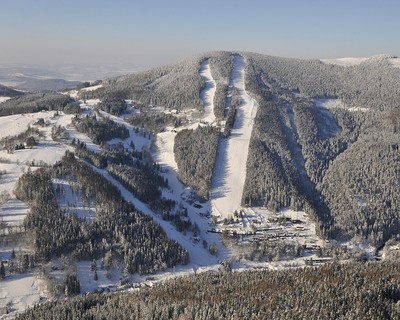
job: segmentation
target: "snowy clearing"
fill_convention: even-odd
[[[101,84],[99,85],[97,85],[84,88],[80,89],[80,91],[93,91],[98,89],[102,87],[103,85]]]
[[[327,64],[331,64],[341,66],[352,66],[361,64],[361,63],[366,61],[370,58],[362,57],[345,57],[347,58],[329,59],[320,59],[320,61]]]
[[[342,100],[338,99],[315,99],[314,102],[317,107],[327,109],[341,108],[346,109],[351,112],[369,112],[369,108],[359,107],[352,107],[348,108],[343,102]]]
[[[335,108],[345,108],[344,103],[339,99],[315,99],[315,105],[320,108],[332,109]]]
[[[12,192],[18,179],[29,166],[34,165],[33,170],[44,164],[53,164],[64,156],[66,150],[71,148],[63,143],[51,140],[51,127],[58,125],[63,125],[70,123],[71,115],[65,115],[61,112],[57,117],[55,112],[39,112],[28,114],[16,115],[1,117],[2,129],[0,135],[0,139],[10,136],[15,136],[27,130],[28,126],[33,126],[37,127],[43,136],[39,140],[37,145],[31,148],[13,151],[13,153],[9,153],[5,150],[0,150],[0,170],[5,172],[0,178],[0,192],[8,192],[12,197]],[[34,125],[41,117],[46,124],[44,127]]]
[[[241,106],[237,110],[237,115],[229,138],[220,141],[214,171],[211,194],[212,214],[223,218],[232,216],[235,210],[240,209],[246,174],[246,166],[249,146],[254,119],[257,111],[257,102],[248,95],[245,89],[244,73],[245,63],[243,57],[236,55],[234,58],[230,84],[237,88],[239,96],[242,102]]]
[[[6,96],[2,97],[4,96],[0,97],[0,103],[4,102],[12,98],[10,97],[4,97]]]
[[[43,112],[24,114],[19,114],[1,117],[1,124],[0,139],[4,138],[4,137],[17,135],[27,130],[28,126],[32,126],[38,119],[43,118],[45,122],[51,121],[54,117],[55,112],[48,112]]]
[[[69,214],[74,215],[79,218],[87,222],[92,222],[96,216],[96,202],[92,199],[85,199],[82,194],[80,190],[75,186],[70,181],[61,179],[53,179],[53,185],[57,198],[58,203],[60,208],[65,210]]]
[[[13,226],[17,226],[21,225],[25,217],[29,210],[29,208],[26,204],[21,201],[17,199],[11,199],[7,201],[7,202],[0,206],[0,220],[3,222],[7,223],[7,225]]]
[[[34,304],[39,302],[41,294],[40,289],[41,280],[32,273],[26,273],[24,274],[14,274],[9,276],[5,279],[0,282],[0,307],[5,307],[9,304],[10,311],[15,312],[23,311],[28,307],[33,306]]]

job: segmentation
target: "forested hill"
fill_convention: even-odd
[[[30,318],[124,318],[127,306],[132,306],[133,318],[295,318],[319,315],[323,318],[360,318],[361,311],[372,319],[398,317],[397,265],[387,260],[398,251],[400,235],[400,70],[397,58],[383,55],[360,60],[350,65],[340,65],[325,61],[281,58],[253,53],[220,51],[200,54],[175,64],[90,84],[69,91],[28,93],[14,97],[8,90],[0,100],[2,138],[0,142],[0,199],[3,262],[0,269],[7,311],[19,311],[34,303],[16,304],[22,291],[34,302],[41,299],[29,277],[24,278],[25,287],[17,292],[21,278],[16,272],[29,273],[44,279],[46,298],[69,297],[78,293],[113,291],[142,287],[136,295],[95,296],[37,306],[20,317]],[[279,272],[228,272],[253,267],[283,269]],[[141,289],[174,276],[179,278],[152,290]],[[349,260],[370,260],[383,259],[379,264],[350,264]],[[183,279],[178,276],[194,272],[195,276]],[[330,263],[319,269],[303,267]],[[22,214],[15,214],[12,208],[20,206]],[[334,293],[326,283],[339,290]],[[343,286],[336,286],[341,278]]]
[[[262,202],[275,210],[283,206],[307,208],[321,222],[321,232],[334,237],[341,235],[352,236],[357,234],[378,242],[397,234],[399,227],[398,210],[400,206],[399,191],[399,152],[398,148],[400,111],[400,69],[393,67],[391,56],[376,56],[354,66],[339,66],[326,64],[316,60],[311,61],[277,58],[253,54],[248,54],[247,88],[256,95],[261,107],[258,112],[254,128],[248,161],[248,172],[243,199],[245,203]]]
[[[1,96],[12,97],[22,95],[23,93],[2,85],[0,83],[0,98]]]
[[[282,319],[397,319],[400,315],[398,303],[400,295],[399,290],[398,263],[346,264],[336,264],[325,266],[320,269],[309,268],[281,271],[250,271],[218,274],[206,273],[172,280],[130,294],[91,295],[68,301],[55,301],[29,310],[17,319],[131,319]]]
[[[98,98],[104,100],[116,99],[117,98],[134,100],[144,105],[155,105],[179,110],[195,108],[201,111],[203,107],[202,102],[199,97],[199,93],[204,85],[204,82],[199,74],[200,63],[211,56],[211,64],[216,67],[213,70],[213,77],[218,80],[225,81],[227,86],[230,70],[231,53],[227,52],[216,52],[211,54],[202,54],[192,57],[174,65],[159,67],[151,70],[115,78],[105,81],[102,87],[95,91],[82,92],[80,97],[85,99]]]
[[[274,57],[252,53],[240,53],[246,61],[246,89],[259,105],[249,149],[244,192],[241,204],[264,205],[273,210],[289,206],[296,209],[306,209],[318,222],[319,230],[327,236],[365,236],[377,242],[386,240],[399,231],[399,160],[398,146],[400,125],[400,69],[393,66],[392,61],[397,58],[383,55],[370,58],[356,65],[344,66],[325,63],[319,60],[304,60]],[[144,106],[159,106],[168,109],[186,110],[194,108],[201,111],[203,107],[198,93],[205,85],[198,72],[202,62],[209,58],[212,75],[216,83],[216,93],[214,99],[214,113],[218,120],[224,120],[228,115],[230,73],[232,66],[233,52],[215,52],[198,55],[174,65],[108,80],[99,90],[80,93],[82,99],[97,98],[106,101],[117,99],[131,99]],[[185,182],[194,179],[182,177]]]

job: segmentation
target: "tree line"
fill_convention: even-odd
[[[275,271],[271,270],[235,272],[204,273],[171,279],[155,285],[151,288],[142,288],[132,293],[120,293],[109,295],[94,294],[65,301],[56,301],[34,306],[16,319],[35,319],[39,318],[54,319],[69,317],[79,319],[105,318],[111,319],[270,319],[396,319],[400,317],[398,302],[400,298],[399,262],[389,261],[387,262],[355,263],[340,264],[335,262],[318,268],[312,267]]]

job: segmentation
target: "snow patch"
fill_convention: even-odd
[[[315,105],[320,108],[330,109],[339,108],[345,108],[344,103],[339,99],[315,99]]]
[[[6,202],[0,206],[0,216],[1,221],[7,223],[7,225],[14,226],[18,226],[22,225],[23,221],[29,210],[29,208],[26,204],[21,201],[17,199],[10,199],[10,200]]]
[[[30,307],[39,302],[40,298],[40,281],[34,274],[30,273],[23,274],[14,274],[7,277],[0,282],[0,307],[6,307],[8,304],[12,312],[19,312],[24,310]]]
[[[391,63],[394,67],[399,68],[400,68],[400,59],[398,58],[394,58],[390,60]]]
[[[94,199],[86,199],[77,187],[73,185],[70,181],[61,179],[53,179],[53,186],[56,193],[58,203],[60,208],[65,210],[70,214],[75,215],[79,218],[87,222],[90,222],[94,220],[96,216],[96,203]]]
[[[369,112],[369,109],[368,108],[360,107],[352,107],[348,109],[351,112]]]
[[[9,136],[15,136],[27,130],[28,126],[32,126],[40,118],[50,125],[43,127],[38,127],[43,136],[37,145],[32,148],[17,150],[10,154],[5,150],[0,150],[0,170],[5,172],[0,178],[0,192],[7,192],[11,193],[18,179],[29,166],[34,165],[33,170],[44,164],[53,164],[61,159],[64,155],[66,151],[70,149],[67,145],[51,139],[51,127],[58,125],[64,126],[67,123],[69,123],[72,116],[61,113],[57,117],[54,112],[41,112],[32,114],[18,115],[14,115],[1,118],[2,129],[0,133],[0,139]]]
[[[315,99],[314,102],[317,107],[324,109],[332,109],[339,108],[346,109],[351,112],[369,112],[369,108],[359,107],[347,107],[342,100],[338,99],[333,99],[327,98],[329,99]]]
[[[84,88],[83,88],[79,91],[85,91],[85,92],[89,91],[93,91],[98,89],[102,87],[103,86],[101,83],[100,85],[92,86]]]
[[[8,100],[12,98],[10,97],[0,97],[0,103],[7,101]]]
[[[345,57],[347,58],[329,59],[320,59],[320,61],[326,64],[336,65],[341,66],[347,67],[348,66],[353,66],[361,64],[361,63],[366,61],[370,58],[362,57]]]

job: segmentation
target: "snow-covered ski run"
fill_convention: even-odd
[[[245,61],[243,57],[235,54],[231,74],[230,85],[236,88],[242,103],[237,110],[235,121],[229,138],[220,140],[214,171],[211,194],[211,198],[212,214],[219,217],[224,218],[232,216],[235,210],[240,209],[242,196],[246,175],[246,166],[248,151],[254,120],[258,106],[256,101],[248,95],[245,89]]]
[[[214,105],[213,103],[216,90],[216,84],[211,74],[209,59],[207,59],[202,62],[199,73],[203,78],[205,82],[205,86],[200,93],[200,98],[204,104],[204,114],[203,121],[210,124],[214,123],[216,119],[214,113]]]

